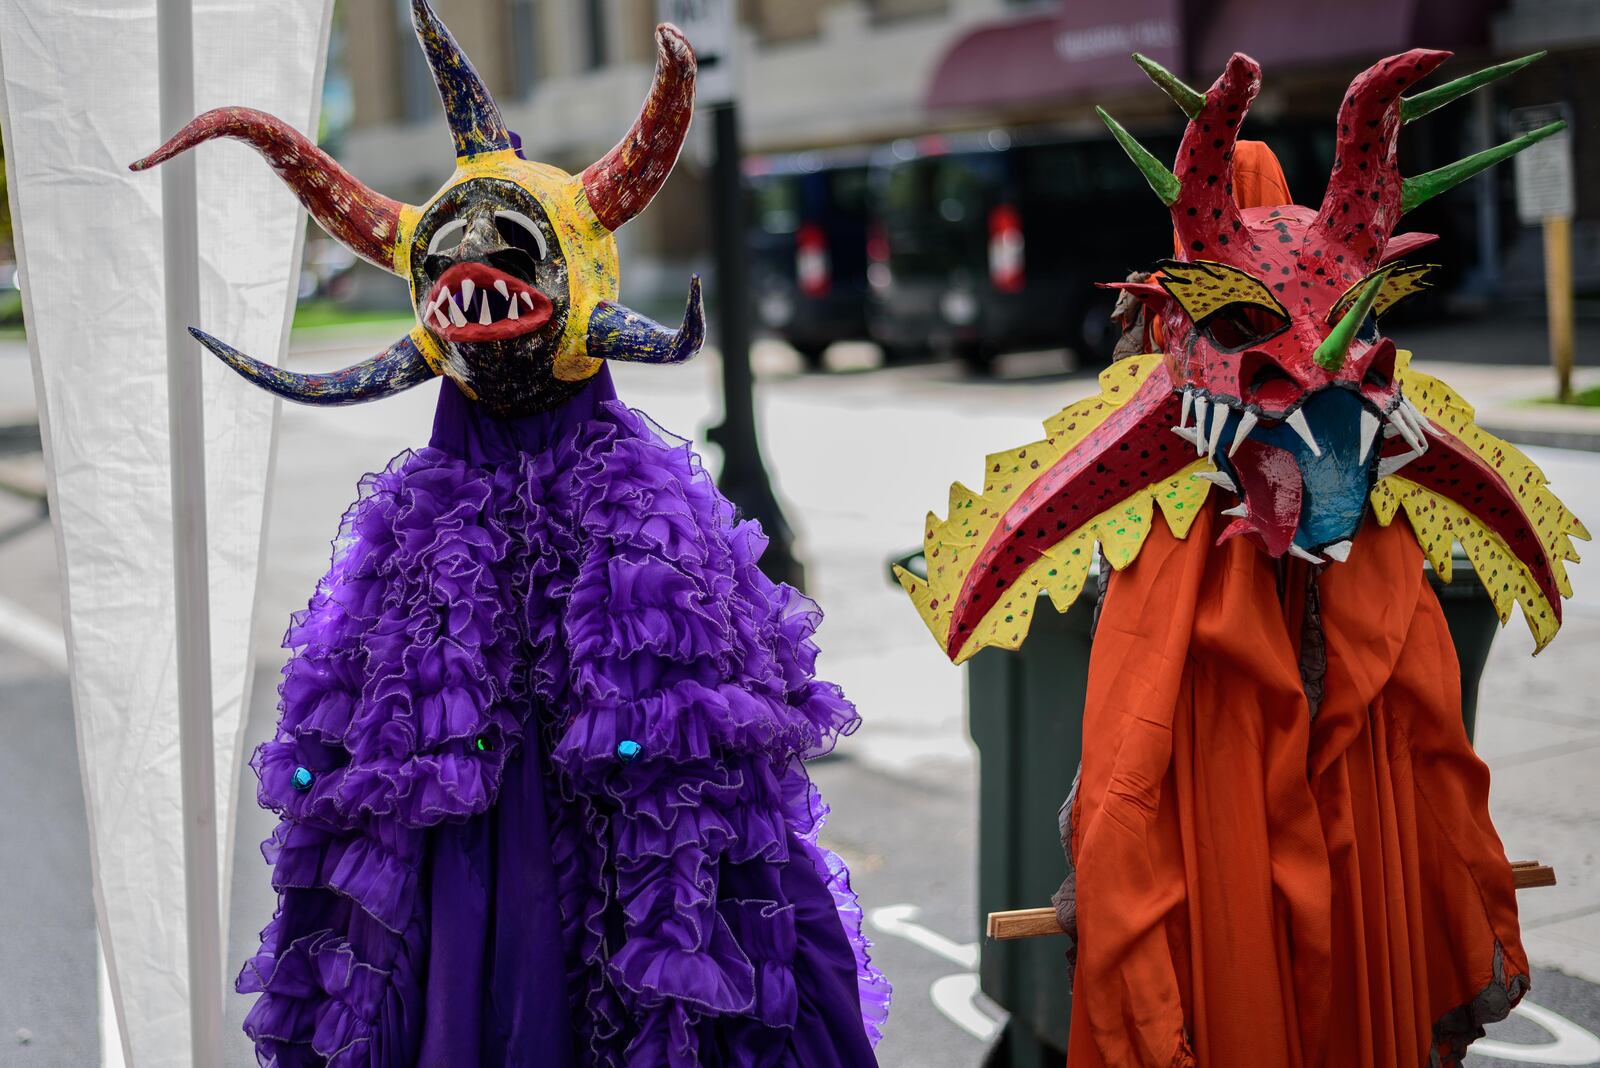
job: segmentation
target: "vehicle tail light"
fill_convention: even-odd
[[[799,287],[803,295],[812,298],[824,297],[831,289],[831,271],[825,235],[820,227],[813,223],[805,223],[800,226],[796,236],[796,268]]]
[[[999,292],[1013,293],[1022,291],[1025,281],[1024,258],[1024,241],[1019,212],[1010,204],[1001,204],[992,209],[989,216],[989,264],[991,285]]]

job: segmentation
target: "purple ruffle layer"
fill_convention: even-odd
[[[260,995],[245,1024],[265,1065],[369,1066],[400,1058],[421,1032],[419,870],[429,827],[483,813],[494,803],[507,756],[528,731],[541,731],[576,1043],[593,1065],[692,1066],[715,1029],[722,1064],[770,1064],[796,1014],[794,917],[774,879],[760,897],[718,895],[724,866],[787,862],[798,848],[832,892],[855,950],[864,1022],[875,1043],[888,1008],[889,985],[871,963],[844,864],[814,843],[826,810],[805,776],[801,758],[823,753],[859,720],[837,687],[814,679],[816,605],[789,587],[772,585],[755,566],[766,541],[752,523],[739,523],[685,443],[665,440],[639,414],[608,400],[542,452],[476,467],[433,447],[405,455],[366,480],[340,531],[333,566],[288,632],[279,731],[255,755],[260,801],[284,817],[266,847],[281,905],[237,986]],[[620,764],[615,747],[626,738],[644,746],[639,762]],[[310,789],[295,789],[296,767],[314,772]]]

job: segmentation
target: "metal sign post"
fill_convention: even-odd
[[[723,460],[717,485],[745,516],[759,522],[770,542],[760,561],[761,570],[771,579],[804,589],[804,569],[793,553],[793,532],[784,518],[761,455],[753,401],[745,224],[734,63],[737,24],[734,0],[658,0],[658,18],[678,25],[694,48],[698,64],[696,102],[711,112],[715,150],[710,185],[716,271],[716,309],[724,398],[723,422],[707,431],[709,439],[721,449]]]
[[[1519,219],[1526,225],[1542,224],[1550,353],[1558,381],[1558,399],[1565,403],[1571,399],[1571,381],[1574,358],[1574,311],[1571,248],[1571,220],[1576,208],[1570,128],[1529,147],[1514,158]],[[1511,114],[1515,134],[1522,134],[1564,119],[1570,121],[1569,109],[1564,103],[1514,109]]]
[[[161,174],[174,568],[179,732],[191,1053],[194,1068],[223,1064],[223,989],[213,732],[203,394],[199,350],[186,328],[199,320],[198,232],[194,157],[184,154],[163,167]],[[176,131],[194,115],[194,60],[191,0],[158,0],[157,17],[161,129]]]

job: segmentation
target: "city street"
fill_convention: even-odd
[[[1095,387],[1091,373],[1064,374],[1058,352],[1013,358],[999,381],[972,381],[950,363],[868,370],[864,353],[835,350],[835,362],[862,368],[804,376],[790,350],[765,342],[757,351],[764,452],[808,568],[808,591],[825,609],[819,673],[843,685],[865,717],[861,730],[812,771],[834,810],[825,839],[848,860],[871,924],[876,958],[896,985],[895,1008],[879,1055],[886,1068],[976,1068],[1003,1015],[976,993],[975,966],[982,938],[976,907],[976,767],[965,723],[963,674],[943,659],[904,596],[888,579],[886,561],[920,545],[922,515],[943,510],[950,481],[980,482],[983,455],[1037,438],[1042,420]],[[98,1063],[102,1028],[84,818],[64,672],[54,542],[34,503],[0,491],[0,785],[0,1067],[73,1068]],[[1495,644],[1483,684],[1477,743],[1494,772],[1493,810],[1509,855],[1553,865],[1560,885],[1520,895],[1525,942],[1537,969],[1529,1004],[1491,1034],[1470,1065],[1600,1065],[1600,797],[1592,770],[1600,743],[1600,568],[1579,566],[1563,634],[1535,661],[1524,621],[1515,616]],[[436,387],[428,385],[380,403],[334,410],[283,407],[254,651],[257,668],[247,739],[250,748],[272,730],[280,634],[327,564],[328,543],[361,475],[427,439]],[[669,430],[695,439],[716,468],[703,434],[719,408],[714,356],[682,368],[616,367],[619,392]],[[254,804],[254,777],[243,768],[230,926],[231,962],[243,961],[273,909],[266,868],[256,848],[271,822]],[[1548,374],[1533,366],[1428,364],[1429,350],[1459,360],[1474,357],[1452,343],[1433,351],[1419,333],[1418,364],[1455,381],[1480,409],[1517,413],[1516,400],[1548,390]],[[1600,453],[1530,448],[1571,508],[1600,531]],[[390,339],[367,332],[301,342],[291,360],[301,370],[344,366]],[[0,418],[31,404],[31,379],[24,344],[0,341]],[[230,998],[230,1066],[254,1063],[237,1026],[248,1004]],[[0,461],[19,480],[43,477],[37,458],[17,449]],[[1521,349],[1538,352],[1544,340],[1535,325]],[[1054,825],[1053,808],[1033,815]]]

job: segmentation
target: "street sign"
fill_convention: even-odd
[[[736,0],[657,0],[658,21],[672,23],[682,30],[694,51],[697,59],[696,98],[699,105],[711,107],[733,103],[735,98],[734,53],[738,32]]]
[[[1514,159],[1518,214],[1523,225],[1535,225],[1554,217],[1570,217],[1574,214],[1575,200],[1572,153],[1572,134],[1569,128],[1523,150]],[[1571,121],[1570,108],[1564,103],[1515,108],[1511,113],[1512,132],[1518,136],[1561,120]]]

